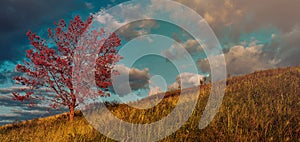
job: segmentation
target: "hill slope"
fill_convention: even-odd
[[[227,84],[228,84],[222,105],[218,113],[208,127],[202,130],[198,130],[198,123],[207,101],[210,88],[210,84],[202,86],[197,106],[192,115],[185,125],[180,128],[177,132],[162,140],[163,141],[251,141],[300,141],[300,67],[291,67],[293,68],[276,69],[256,72],[248,75],[230,78],[228,79]],[[17,124],[8,125],[0,127],[0,141],[112,141],[96,131],[94,128],[90,126],[80,112],[78,112],[73,123],[68,123],[66,114],[51,117],[32,120]],[[177,91],[168,93],[168,97],[164,98],[158,105],[150,109],[144,110],[135,109],[123,104],[119,105],[108,105],[108,107],[118,118],[134,123],[149,123],[154,122],[169,114],[176,105],[185,105],[183,104],[176,104],[178,100]]]

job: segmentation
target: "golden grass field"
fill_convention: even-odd
[[[290,142],[300,141],[300,67],[291,67],[289,68],[275,69],[257,72],[247,75],[229,78],[227,84],[226,92],[220,109],[209,126],[202,130],[198,129],[198,124],[207,101],[210,90],[210,83],[200,87],[198,103],[192,115],[186,123],[179,130],[160,141],[292,141]],[[46,118],[36,119],[19,123],[11,124],[0,127],[0,142],[13,141],[52,141],[56,142],[67,141],[114,141],[101,134],[92,127],[83,116],[81,112],[77,110],[74,122],[68,122],[68,118],[67,114],[63,114]],[[171,112],[176,105],[185,105],[190,100],[189,91],[183,94],[186,98],[183,103],[177,104],[179,91],[168,92],[165,98],[156,106],[152,108],[143,110],[132,108],[124,104],[106,105],[114,115],[123,120],[133,123],[150,123],[159,120]],[[150,103],[151,98],[143,100],[145,104]],[[111,124],[112,127],[117,127],[117,124]],[[110,120],[106,118],[108,124]],[[165,129],[161,128],[162,132]]]

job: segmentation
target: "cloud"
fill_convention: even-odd
[[[12,113],[8,114],[4,114],[0,115],[1,120],[5,120],[9,122],[13,122],[13,120],[17,119],[15,118],[22,116],[19,114]]]
[[[116,31],[111,31],[116,33],[120,38],[128,41],[137,37],[149,34],[152,28],[156,28],[160,25],[154,20],[145,20],[137,21],[129,23],[129,21],[137,17],[133,16],[133,15],[137,14],[136,16],[144,18],[147,18],[139,14],[139,10],[141,10],[141,7],[137,6],[132,7],[130,6],[124,6],[121,8],[123,8],[121,12],[128,13],[129,10],[133,13],[129,15],[133,17],[134,18],[129,17],[125,17],[129,19],[125,19],[119,20],[122,18],[120,14],[114,16],[110,13],[106,13],[105,11],[101,11],[95,14],[96,18],[96,21],[100,23],[101,24],[103,24],[105,29],[108,30],[116,29]]]
[[[189,88],[193,87],[198,86],[200,85],[200,81],[204,81],[206,77],[206,76],[198,74],[191,73],[185,72],[186,73],[181,73],[181,74],[177,76],[176,81],[172,84],[168,86],[168,90],[176,90],[181,87],[184,87],[181,89]]]
[[[193,39],[189,39],[184,43],[174,44],[168,49],[162,52],[164,53],[161,53],[167,57],[167,58],[172,60],[175,59],[179,59],[187,54],[186,53],[186,51],[189,53],[192,54],[198,54],[203,51],[203,49],[199,43],[195,40]]]
[[[148,91],[148,96],[154,95],[164,92],[159,86],[150,86],[149,93]]]
[[[300,18],[298,15],[300,11],[299,7],[300,1],[296,0],[292,0],[287,2],[279,0],[263,0],[257,3],[257,1],[245,0],[241,1],[229,0],[212,1],[208,0],[175,0],[184,4],[193,9],[206,19],[206,20],[212,28],[221,42],[223,47],[227,49],[239,44],[243,40],[251,40],[251,38],[255,38],[262,42],[266,42],[269,38],[274,33],[280,41],[272,41],[272,47],[268,47],[268,54],[274,54],[270,56],[276,55],[278,59],[284,60],[279,65],[281,66],[299,65],[299,59],[295,55],[300,53],[299,48],[299,40],[294,40],[299,38],[299,32]],[[245,39],[244,35],[248,35],[247,39]],[[278,53],[271,53],[276,52]]]
[[[113,91],[117,93],[118,95],[123,96],[128,94],[135,90],[144,89],[148,87],[147,85],[148,85],[150,77],[149,71],[147,68],[142,70],[140,70],[136,68],[129,68],[122,64],[123,65],[117,65],[113,68],[120,73],[119,74],[119,75],[113,77],[113,84],[114,86]]]
[[[117,34],[122,38],[123,38],[128,41],[138,37],[141,36],[145,35],[150,34],[151,30],[151,29],[156,28],[160,25],[154,20],[141,20],[143,21],[138,21],[131,23],[125,25],[116,31]]]
[[[17,109],[13,109],[12,112],[18,116],[20,116],[24,115],[22,116],[30,114],[31,115],[40,115],[38,116],[44,115],[48,113],[47,111],[33,110],[26,110],[20,109],[22,110]]]
[[[10,114],[6,114],[0,115],[2,122],[0,122],[0,126],[1,125],[14,122],[15,121],[19,121],[30,120],[34,118],[46,117],[49,116],[57,114],[60,114],[66,112],[65,110],[51,110],[50,113],[47,111],[47,108],[44,108],[44,110],[36,109],[32,108],[28,109],[24,109],[20,108],[21,109],[12,109]]]
[[[259,70],[288,66],[299,66],[300,60],[299,56],[300,52],[300,43],[299,39],[300,35],[300,26],[296,25],[289,31],[284,33],[274,34],[270,36],[270,41],[266,43],[257,45],[260,41],[256,40],[254,36],[251,43],[242,42],[238,45],[231,47],[224,53],[226,61],[228,73],[232,75],[247,74]],[[199,59],[199,65],[200,69],[205,72],[210,72],[209,64],[207,59]]]
[[[247,14],[251,14],[252,15],[251,20],[247,20],[251,23],[246,24],[249,26],[252,25],[251,27],[256,28],[269,25],[272,25],[278,28],[283,32],[287,32],[291,30],[293,26],[300,23],[300,18],[298,15],[300,12],[299,6],[300,2],[297,0],[291,0],[287,2],[279,0],[263,0],[259,2],[259,7],[257,3],[258,2],[247,0],[249,1],[243,1],[237,2],[238,6],[242,8]]]
[[[274,40],[270,46],[271,50],[275,51],[272,53],[275,54],[276,57],[281,60],[281,61],[278,66],[299,66],[300,64],[300,60],[299,56],[300,52],[300,39],[299,41],[300,35],[300,24],[295,26],[294,26],[291,31],[285,33],[281,35],[275,36],[275,38]]]
[[[93,3],[89,2],[86,2],[84,3],[88,9],[93,9],[94,7]]]
[[[49,93],[54,92],[51,89],[47,88],[31,89],[30,87],[22,86],[10,86],[12,87],[4,88],[0,88],[0,93],[4,94],[8,94],[14,92],[21,92],[32,91],[38,93]]]
[[[224,49],[229,65],[239,65],[239,62],[249,62],[250,65],[244,65],[240,68],[229,66],[229,72],[236,74],[243,74],[258,70],[284,66],[295,66],[300,65],[300,59],[298,56],[300,53],[300,41],[298,40],[300,36],[300,18],[298,14],[300,10],[298,7],[300,1],[294,0],[287,2],[276,0],[262,0],[258,6],[257,2],[248,0],[244,1],[226,0],[215,1],[203,0],[176,0],[179,2],[193,9],[201,15],[206,20],[218,37]],[[178,50],[179,46],[173,45],[170,49],[163,52],[163,54],[172,59],[178,58],[182,56],[182,50]],[[175,11],[170,7],[166,6],[164,2],[153,0],[152,5],[156,8],[160,8],[166,11]],[[193,53],[194,49],[201,49],[199,48],[186,48],[186,43],[182,43],[181,46],[185,47],[189,53]],[[174,17],[183,19],[189,16],[182,13]],[[257,40],[257,45],[251,45],[252,39]],[[242,52],[244,57],[242,58],[235,52]],[[238,46],[242,46],[245,50],[238,50]],[[245,45],[240,42],[246,42],[251,44]],[[256,60],[261,62],[254,64]],[[276,39],[272,36],[276,35]],[[233,47],[235,49],[229,49]],[[252,58],[249,57],[251,54]]]
[[[167,91],[167,86],[166,81],[162,76],[158,75],[154,75],[154,77],[153,75],[149,81],[149,89],[148,96],[159,94],[159,93],[163,93]]]
[[[201,15],[215,30],[219,29],[223,27],[231,25],[236,22],[240,19],[244,17],[244,15],[243,11],[239,5],[237,5],[235,1],[231,0],[222,0],[218,1],[214,0],[215,1],[207,0],[175,0],[193,9]]]
[[[95,14],[96,18],[95,18],[97,22],[101,23],[99,24],[103,24],[108,25],[104,28],[113,29],[117,27],[120,27],[126,24],[125,22],[121,22],[114,18],[113,15],[109,14],[110,13],[106,13],[103,11],[98,12],[100,13]]]
[[[63,107],[58,109],[50,109],[49,113],[47,110],[51,107],[46,105],[48,104],[35,100],[35,105],[32,106],[32,101],[24,101],[22,102],[13,100],[11,95],[7,94],[7,95],[0,94],[0,107],[2,107],[2,112],[1,110],[0,116],[1,122],[0,120],[0,125],[11,123],[17,120],[20,121],[25,120],[29,120],[35,118],[50,116],[50,115],[63,113],[68,111],[67,109]],[[5,108],[9,109],[7,110],[3,109]]]
[[[97,11],[101,8],[106,8],[112,4],[118,4],[126,0],[107,1],[103,1],[87,0],[83,1],[73,0],[66,1],[52,0],[51,1],[47,0],[5,0],[1,1],[0,8],[0,20],[0,50],[6,52],[0,52],[0,64],[4,61],[13,61],[13,62],[21,60],[25,57],[25,50],[28,49],[29,41],[25,35],[28,29],[38,33],[41,36],[46,38],[47,34],[46,32],[48,27],[53,27],[52,23],[61,19],[68,21],[74,17],[74,15],[79,15],[83,17],[87,17],[92,13]]]
[[[279,61],[275,59],[270,57],[264,50],[264,46],[262,45],[254,45],[249,47],[239,46],[235,46],[231,48],[230,48],[228,52],[224,54],[226,63],[227,71],[228,74],[234,75],[245,74],[253,72],[257,70],[261,70],[275,67],[278,63]],[[199,68],[204,72],[210,72],[210,66],[208,60],[209,59],[203,59],[199,60]]]
[[[20,102],[16,101],[14,101],[11,95],[5,95],[1,94],[0,97],[0,103],[1,101],[0,106],[10,107],[15,106],[20,106],[24,105]]]
[[[299,65],[300,61],[299,55],[300,51],[299,47],[300,43],[299,39],[300,35],[299,24],[300,26],[300,19],[297,15],[300,11],[295,5],[299,5],[299,1],[290,1],[286,3],[278,0],[264,0],[260,2],[260,6],[257,6],[257,2],[251,1],[234,1],[232,0],[218,1],[219,4],[214,5],[215,9],[221,9],[217,11],[213,11],[209,8],[202,8],[206,11],[200,10],[205,2],[203,0],[196,3],[191,1],[189,2],[182,0],[182,2],[189,4],[193,8],[197,7],[197,12],[202,15],[207,20],[214,30],[225,48],[225,56],[227,65],[228,73],[233,75],[250,73],[254,71],[284,66],[295,66]],[[205,72],[209,72],[209,64],[207,58],[199,60],[200,69]],[[227,22],[218,17],[217,13],[222,13],[223,10],[233,13],[232,15],[228,15]],[[243,15],[241,16],[235,15],[236,13],[232,12],[232,8],[236,9],[235,11]],[[226,2],[231,4],[231,6],[220,7],[220,5],[226,5]],[[243,44],[242,42],[250,43],[248,44]],[[279,9],[284,9],[283,11],[277,10]],[[256,43],[252,42],[256,40]]]
[[[212,28],[221,43],[223,47],[229,73],[234,74],[243,74],[252,72],[258,70],[286,66],[300,66],[300,59],[298,56],[300,53],[300,40],[298,40],[300,36],[300,17],[296,14],[300,13],[298,6],[300,3],[296,0],[286,2],[278,0],[262,0],[258,6],[257,2],[248,0],[244,1],[226,0],[215,1],[203,0],[175,0],[193,9],[201,15],[208,23]],[[163,54],[172,59],[176,59],[183,56],[178,47],[173,45],[169,50],[165,50]],[[200,57],[200,67],[204,72],[209,72],[209,64],[207,59],[201,59],[204,57]],[[166,9],[166,11],[170,11],[173,9]]]
[[[0,25],[0,35],[1,39],[0,44],[0,50],[6,52],[0,52],[0,63],[8,60],[12,61],[16,61],[20,60],[25,57],[25,51],[28,47],[29,43],[25,34],[29,28],[34,31],[38,31],[46,25],[52,25],[53,22],[66,17],[71,18],[71,15],[75,13],[79,13],[78,9],[83,9],[79,12],[85,13],[85,15],[90,14],[82,1],[74,1],[74,0],[66,2],[64,1],[54,0],[50,1],[46,0],[38,0],[40,1],[32,0],[25,0],[27,1],[19,0],[6,0],[1,2],[0,9],[1,14],[0,17],[1,20]]]
[[[30,105],[32,101],[26,101],[26,100],[22,102],[14,100],[13,101],[13,96],[10,94],[0,94],[0,106],[9,107],[26,107]],[[39,101],[35,100],[36,103],[40,103],[42,101]]]
[[[219,36],[224,29],[224,28],[230,26],[232,32],[245,32],[245,33],[253,31],[260,28],[272,25],[278,28],[284,32],[288,31],[296,24],[300,22],[300,18],[297,13],[300,13],[300,9],[298,7],[300,1],[292,0],[287,2],[279,0],[261,0],[258,5],[257,1],[245,0],[241,1],[229,0],[218,0],[213,1],[209,0],[175,0],[193,9],[206,19],[206,20],[212,27],[217,33]]]
[[[17,72],[13,69],[15,69],[15,65],[14,63],[5,61],[6,62],[2,62],[2,65],[0,61],[0,87],[10,84],[13,84],[14,83],[13,78],[16,76],[18,76],[22,74],[22,73]]]

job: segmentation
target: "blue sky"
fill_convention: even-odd
[[[299,46],[300,28],[299,8],[300,2],[296,0],[292,0],[288,2],[283,2],[279,0],[262,0],[260,4],[247,0],[238,2],[233,0],[176,0],[179,2],[193,9],[203,17],[215,33],[221,44],[226,58],[227,68],[227,72],[233,75],[237,75],[249,73],[258,70],[288,66],[298,66],[300,62],[299,56],[300,50]],[[6,123],[16,120],[23,120],[45,115],[51,115],[46,110],[45,106],[30,108],[23,104],[13,101],[9,98],[9,94],[16,88],[12,78],[18,74],[14,69],[16,64],[21,62],[24,58],[26,49],[30,48],[25,32],[29,29],[45,37],[47,28],[52,26],[53,22],[61,19],[70,20],[76,15],[80,15],[84,19],[92,13],[94,14],[103,9],[107,9],[125,1],[117,0],[111,0],[99,1],[93,0],[85,1],[73,0],[69,1],[47,0],[5,0],[0,2],[1,15],[0,30],[0,102],[1,111],[0,112],[0,125]],[[132,24],[124,28],[127,32],[120,31],[122,42],[124,49],[128,48],[128,51],[122,53],[125,58],[119,64],[121,69],[127,70],[132,72],[132,77],[136,79],[131,82],[131,87],[140,93],[142,97],[148,95],[149,87],[149,80],[160,86],[166,85],[161,91],[176,84],[176,78],[179,74],[172,62],[162,57],[155,55],[151,55],[141,58],[131,65],[129,65],[131,58],[144,52],[149,49],[153,49],[158,48],[156,52],[181,64],[180,67],[189,73],[190,65],[185,62],[178,47],[186,49],[192,56],[193,62],[197,67],[200,75],[208,74],[210,70],[207,61],[206,56],[201,47],[190,35],[179,28],[173,25],[160,21],[148,21],[148,22]],[[166,80],[166,84],[159,84],[150,78],[155,75],[160,75]],[[161,36],[144,36],[129,42],[129,39],[146,34],[152,34],[163,35],[173,39],[166,39]],[[59,113],[66,110],[53,110],[53,113]],[[143,83],[136,83],[136,80],[142,80]],[[184,16],[188,17],[190,15],[179,15],[177,18]],[[152,0],[148,3],[156,3],[156,0]],[[130,96],[127,96],[127,100],[130,100]],[[127,52],[131,50],[135,52]]]

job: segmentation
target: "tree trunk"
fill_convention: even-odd
[[[69,109],[70,113],[69,114],[69,119],[71,123],[74,119],[74,115],[75,113],[74,109],[75,107],[74,106],[70,106]]]
[[[76,97],[73,93],[71,96],[72,98],[71,102],[72,101],[70,106],[69,107],[70,114],[69,115],[70,121],[71,123],[74,119],[75,110],[74,110],[76,106]]]

